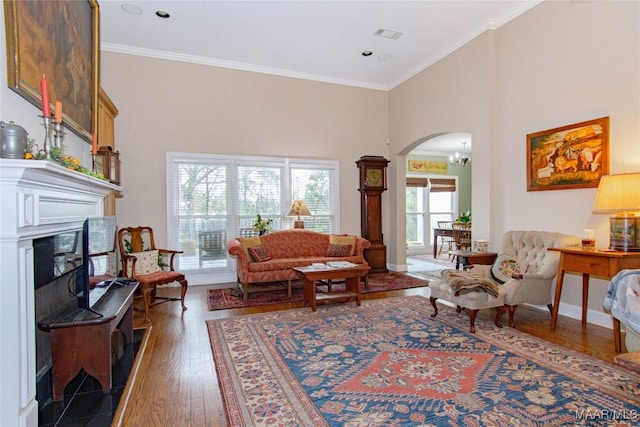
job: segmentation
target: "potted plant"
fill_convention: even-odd
[[[460,215],[456,218],[455,222],[460,223],[470,223],[471,221],[471,215],[470,211],[466,211],[459,214]]]
[[[272,224],[273,220],[271,219],[262,219],[261,215],[257,213],[253,226],[253,228],[259,232],[259,235],[263,235],[269,232],[272,228]]]

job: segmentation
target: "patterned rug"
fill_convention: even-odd
[[[490,319],[476,319],[477,334],[468,333],[469,317],[443,305],[436,319],[430,317],[432,310],[427,299],[419,296],[365,300],[359,309],[351,304],[322,305],[315,313],[306,308],[206,321],[212,349],[230,426],[496,426],[637,425],[640,412],[640,376],[636,373],[544,341],[510,328],[496,328]]]
[[[442,269],[435,269],[437,270],[417,271],[413,272],[410,274],[417,275],[423,277],[428,280],[433,280],[442,279],[441,273]]]
[[[253,292],[249,294],[248,301],[243,300],[241,291],[237,288],[219,289],[212,289],[208,291],[208,306],[209,310],[213,310],[239,308],[257,306],[287,302],[294,302],[303,301],[302,281],[295,281],[291,299],[288,298],[288,293],[286,289],[286,284],[280,284],[266,285],[266,292]],[[361,284],[361,292],[365,293],[422,287],[429,285],[427,280],[400,273],[389,273],[387,274],[371,274],[368,279],[368,289],[364,290],[364,284]],[[332,285],[332,290],[344,290],[344,283],[336,283]],[[318,290],[326,290],[326,286],[318,286]]]

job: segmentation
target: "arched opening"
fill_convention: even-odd
[[[447,250],[456,248],[449,236],[443,236],[436,230],[444,226],[443,222],[452,222],[463,212],[471,211],[471,178],[472,138],[469,132],[447,132],[428,136],[412,143],[403,150],[406,160],[405,185],[406,255],[408,271],[423,271],[433,269],[435,265],[450,261]]]

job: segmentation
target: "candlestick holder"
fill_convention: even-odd
[[[54,146],[60,148],[64,147],[63,146],[64,134],[63,127],[61,122],[54,122]]]
[[[45,132],[45,137],[43,146],[45,154],[45,159],[50,161],[51,157],[51,150],[52,146],[50,132],[51,134],[51,117],[43,116]]]

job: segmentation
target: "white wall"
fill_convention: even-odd
[[[596,189],[584,189],[526,192],[526,134],[605,116],[610,116],[610,173],[640,171],[640,2],[553,2],[545,1],[498,29],[482,35],[433,66],[390,92],[391,160],[397,164],[414,142],[432,134],[453,131],[471,131],[473,140],[473,232],[488,234],[495,250],[504,231],[515,229],[536,229],[562,232],[581,236],[585,228],[595,228],[598,246],[608,246],[608,217],[590,213]],[[578,275],[568,275],[563,289],[561,313],[576,316],[581,302],[581,281]],[[589,299],[590,317],[610,323],[609,317],[602,314],[602,304],[606,291],[607,281],[591,278]],[[392,196],[391,213],[397,220],[395,230],[400,237],[404,227],[404,196],[399,191]],[[404,263],[401,247],[390,256],[399,264]],[[395,179],[398,189],[402,172]]]

